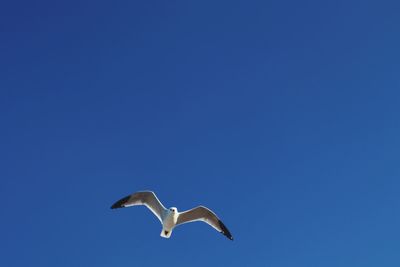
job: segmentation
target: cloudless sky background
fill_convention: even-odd
[[[283,267],[296,266],[400,267],[400,48],[400,5],[398,1],[284,1],[3,1],[0,5],[0,198],[0,266],[8,266],[266,266]],[[133,192],[145,189],[154,190],[166,207],[175,206],[181,211],[202,204],[211,207],[226,224],[236,239],[232,242],[205,224],[195,223],[176,228],[170,240],[160,238],[161,226],[145,207],[110,211],[112,202]]]

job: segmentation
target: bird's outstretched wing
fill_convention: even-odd
[[[111,207],[111,209],[121,208],[140,205],[144,205],[151,210],[156,217],[162,222],[163,217],[166,211],[166,209],[158,199],[154,192],[150,191],[143,191],[141,192],[137,192],[123,198],[114,203]]]
[[[179,214],[176,225],[178,225],[190,222],[197,221],[202,221],[208,224],[231,240],[233,240],[233,238],[231,234],[227,228],[217,216],[209,209],[203,206],[199,206],[193,209],[180,213]]]

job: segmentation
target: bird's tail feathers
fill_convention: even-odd
[[[166,238],[170,238],[172,233],[172,230],[168,230],[162,229],[160,236]]]

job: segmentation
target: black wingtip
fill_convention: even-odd
[[[127,202],[130,197],[131,196],[127,196],[123,198],[114,203],[111,207],[111,209],[123,208],[124,207],[123,204]]]
[[[220,226],[222,230],[221,233],[227,237],[229,239],[233,241],[233,237],[230,232],[227,228],[222,222],[223,221],[218,220],[220,221],[218,221]]]

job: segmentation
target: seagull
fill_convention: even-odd
[[[156,196],[154,192],[150,191],[141,191],[132,194],[121,199],[114,203],[110,208],[113,209],[143,205],[150,209],[151,212],[158,218],[162,225],[162,230],[160,236],[164,238],[170,238],[173,230],[176,226],[187,223],[197,221],[202,221],[208,224],[216,230],[225,235],[228,239],[233,240],[232,236],[228,229],[216,215],[215,213],[206,207],[200,206],[194,208],[183,212],[178,212],[177,208],[173,207],[166,209]]]

